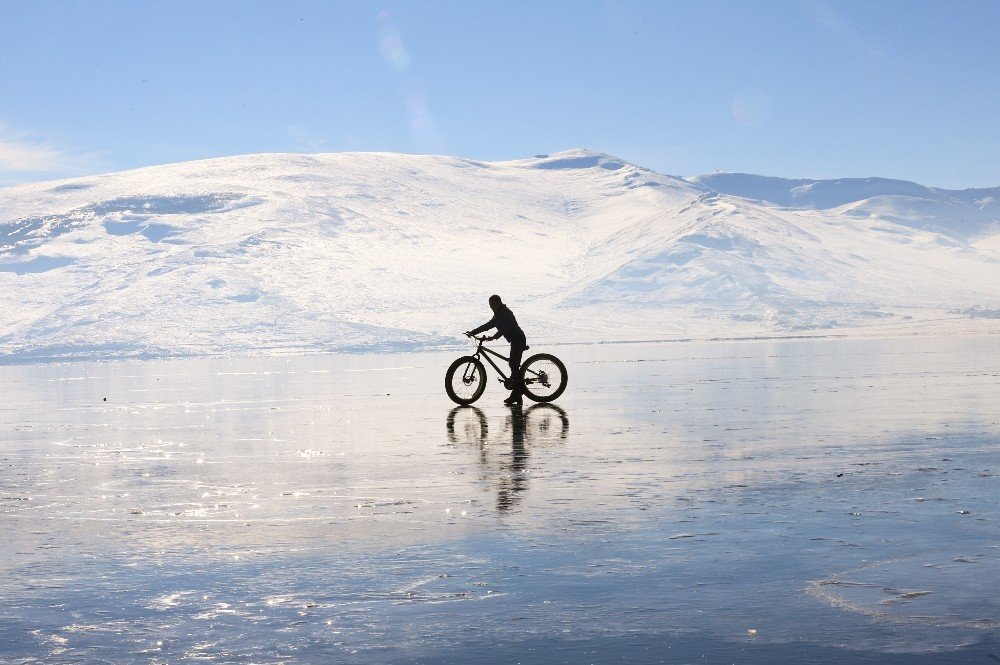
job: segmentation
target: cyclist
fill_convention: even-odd
[[[465,332],[466,336],[472,337],[479,333],[495,327],[498,331],[495,335],[487,339],[497,339],[502,336],[511,344],[509,363],[511,371],[511,395],[503,402],[508,405],[521,404],[523,390],[520,379],[520,366],[523,353],[528,348],[525,335],[519,326],[511,310],[503,303],[498,295],[492,295],[489,299],[489,304],[494,314],[490,321],[470,331]]]

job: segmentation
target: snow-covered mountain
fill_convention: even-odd
[[[933,321],[970,321],[1000,328],[1000,189],[951,191],[880,178],[800,182],[734,173],[685,178],[661,175],[607,155],[578,150],[508,162],[483,162],[460,158],[363,153],[243,156],[153,167],[120,173],[0,189],[0,358],[421,348],[446,343],[489,317],[485,299],[495,291],[511,305],[531,340],[620,340],[752,335],[864,327],[868,330]]]

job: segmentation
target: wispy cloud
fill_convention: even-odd
[[[0,120],[0,185],[9,184],[53,177],[68,177],[94,171],[98,168],[96,156],[77,154],[61,149],[27,132],[15,131]]]
[[[287,133],[293,140],[297,148],[315,151],[323,147],[326,143],[325,139],[315,135],[299,125],[292,124],[285,128]]]
[[[839,7],[826,0],[808,0],[803,4],[813,19],[826,28],[832,33],[840,36],[848,46],[865,53],[871,57],[884,57],[885,53],[874,45],[870,40],[865,38],[860,29],[848,21]]]

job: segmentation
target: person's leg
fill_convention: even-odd
[[[511,375],[511,394],[507,399],[509,402],[520,398],[523,393],[523,387],[520,380],[520,373],[521,359],[525,349],[525,345],[516,342],[511,345],[509,364]]]

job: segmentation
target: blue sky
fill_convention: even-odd
[[[720,170],[809,178],[881,175],[951,188],[1000,186],[1000,2],[844,1],[472,2],[57,2],[0,0],[0,185],[210,157],[260,152],[373,151],[448,154],[483,159],[511,159],[576,147],[600,150],[668,174],[692,175]]]

